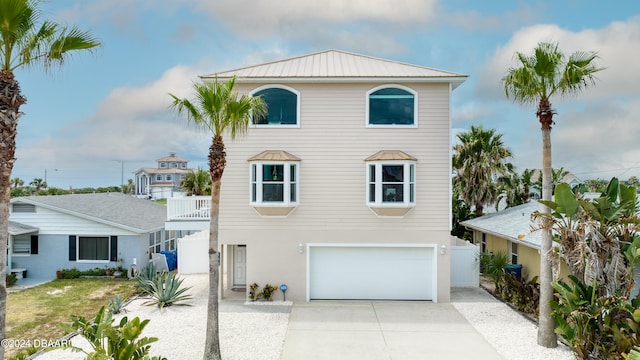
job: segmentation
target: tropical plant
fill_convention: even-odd
[[[523,278],[519,278],[509,272],[505,272],[503,281],[505,286],[502,286],[500,295],[502,299],[510,304],[518,310],[525,312],[525,313],[537,315],[539,304],[539,289],[540,287],[537,276],[528,281]]]
[[[148,324],[150,320],[141,320],[137,317],[130,320],[124,316],[117,325],[113,326],[114,320],[111,312],[102,307],[98,312],[93,320],[88,320],[83,317],[73,315],[71,327],[72,331],[77,331],[87,339],[92,347],[93,351],[89,352],[68,342],[66,348],[70,348],[77,352],[84,352],[89,360],[107,360],[111,359],[132,360],[146,360],[150,359],[159,360],[167,359],[163,357],[149,357],[150,345],[158,340],[156,337],[140,337],[144,329]]]
[[[272,301],[272,296],[275,291],[277,291],[278,287],[267,283],[263,288],[258,294],[257,297],[260,298],[264,299],[266,301]]]
[[[48,187],[47,183],[40,178],[35,178],[28,184],[33,188],[33,192],[36,194],[38,194],[41,190],[45,189],[49,188]]]
[[[551,228],[554,234],[554,240],[560,244],[557,254],[567,265],[573,275],[586,284],[594,282],[597,296],[621,296],[629,299],[634,286],[633,269],[640,259],[640,218],[637,214],[636,190],[621,183],[614,177],[610,182],[605,193],[593,200],[584,200],[571,189],[568,184],[562,183],[557,186],[554,196],[554,201],[539,200],[550,209],[550,213],[534,213],[534,219],[539,219],[538,228]]]
[[[485,205],[492,204],[498,199],[499,189],[494,179],[499,175],[507,174],[512,170],[512,166],[504,160],[512,156],[510,150],[503,145],[502,134],[497,134],[495,129],[486,130],[481,126],[471,126],[470,131],[458,133],[457,138],[461,142],[453,147],[454,153],[452,159],[452,165],[456,174],[453,183],[461,198],[468,204],[475,207],[475,216],[482,216]]]
[[[505,251],[499,251],[494,253],[484,253],[480,255],[480,266],[483,270],[483,274],[487,275],[491,277],[494,283],[495,287],[495,292],[499,294],[502,292],[503,282],[505,275],[504,269],[509,263],[509,258]]]
[[[0,281],[0,340],[5,338],[6,291],[5,287],[9,208],[11,183],[11,174],[15,161],[16,138],[18,121],[22,114],[20,107],[26,103],[26,98],[22,93],[18,82],[15,78],[14,70],[32,65],[42,65],[46,68],[56,64],[63,64],[67,57],[79,50],[88,50],[101,45],[90,33],[81,31],[75,27],[69,28],[50,21],[40,22],[42,13],[39,8],[40,0],[13,0],[0,2],[0,74],[0,191]],[[4,349],[0,346],[0,358],[4,358]]]
[[[496,182],[498,187],[498,198],[495,205],[496,207],[496,211],[498,211],[502,200],[504,200],[505,207],[507,208],[519,205],[524,203],[529,199],[528,189],[523,180],[516,172],[509,172],[497,178]]]
[[[187,304],[181,303],[192,298],[189,294],[184,293],[191,288],[181,288],[183,280],[178,278],[173,272],[167,272],[169,273],[158,274],[151,280],[145,280],[147,283],[145,290],[147,294],[151,296],[152,300],[144,304],[148,304],[157,305],[161,310],[162,308],[174,305],[189,305]]]
[[[200,168],[196,170],[185,174],[181,181],[180,186],[187,194],[189,196],[211,195],[211,178],[208,172]]]
[[[588,286],[573,275],[568,275],[571,285],[563,281],[553,282],[552,286],[556,291],[558,300],[551,303],[552,309],[552,316],[556,325],[556,333],[563,337],[571,346],[577,358],[582,359],[624,359],[624,355],[640,344],[640,309],[638,309],[638,298],[631,302],[623,296],[598,296],[597,286],[593,285]]]
[[[452,235],[464,240],[471,240],[473,235],[470,231],[460,224],[461,222],[472,218],[474,214],[468,204],[464,200],[460,198],[458,191],[455,187],[452,193],[452,228],[451,233]]]
[[[218,246],[218,229],[221,180],[226,163],[226,156],[223,135],[227,131],[232,139],[245,132],[248,127],[251,116],[264,116],[268,110],[260,97],[252,97],[245,95],[238,95],[233,89],[235,82],[235,77],[224,83],[212,82],[194,83],[195,96],[192,100],[179,98],[170,93],[173,100],[172,107],[178,114],[187,116],[188,122],[210,131],[212,135],[212,143],[209,149],[209,172],[212,184],[209,238],[209,292],[207,314],[207,325],[204,358],[211,359],[221,359],[220,353],[218,319],[218,287],[219,283]]]
[[[21,179],[17,177],[11,180],[12,186],[15,189],[24,186],[24,181]]]
[[[541,125],[542,139],[542,199],[551,200],[552,192],[551,178],[552,174],[551,147],[551,128],[554,123],[553,116],[556,112],[551,106],[551,97],[556,96],[567,96],[574,95],[595,84],[595,74],[602,69],[594,65],[598,55],[592,52],[576,52],[570,55],[568,60],[555,43],[543,42],[538,44],[531,55],[518,52],[515,55],[519,66],[508,69],[507,73],[501,80],[504,86],[506,97],[518,103],[537,106],[536,115]],[[547,347],[557,347],[557,341],[551,316],[550,302],[553,298],[553,290],[551,284],[553,275],[549,259],[552,250],[552,238],[550,230],[542,231],[541,245],[540,268],[541,298],[540,303],[538,335],[537,344]]]

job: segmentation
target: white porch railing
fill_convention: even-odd
[[[167,221],[179,221],[183,220],[194,221],[210,221],[210,211],[211,198],[208,196],[191,196],[187,197],[167,198]]]

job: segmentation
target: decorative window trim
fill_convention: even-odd
[[[251,119],[249,123],[249,127],[254,128],[300,128],[301,119],[300,114],[300,101],[301,95],[299,91],[291,87],[285,85],[279,84],[268,84],[255,88],[248,94],[253,97],[255,93],[268,89],[275,88],[286,90],[291,92],[296,95],[296,124],[254,124]]]
[[[299,205],[300,158],[281,150],[267,150],[248,159],[249,163],[249,204],[262,216],[275,216],[286,217]],[[262,192],[265,181],[263,177],[263,173],[265,166],[282,166],[282,180],[275,180],[282,185],[282,197],[283,201],[263,201]],[[292,169],[294,173],[292,178]]]
[[[365,108],[366,113],[365,120],[365,126],[368,128],[417,128],[419,116],[418,115],[418,92],[406,86],[401,85],[397,84],[385,84],[374,88],[367,91],[365,101],[366,105]],[[414,96],[414,120],[413,124],[406,125],[402,124],[370,124],[369,120],[370,112],[370,95],[375,92],[386,88],[397,88],[406,91],[410,93]]]
[[[383,150],[365,159],[365,178],[366,194],[365,203],[373,212],[380,216],[393,216],[402,217],[414,207],[416,203],[416,167],[417,159],[401,151],[393,151]],[[393,185],[398,183],[383,182],[383,168],[387,166],[402,166],[403,178],[401,185],[402,187],[402,201],[386,201],[383,192],[385,185]],[[388,187],[387,190],[396,190],[392,187]]]
[[[155,181],[163,181],[163,176],[159,174],[155,175]]]

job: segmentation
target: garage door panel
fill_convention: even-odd
[[[309,288],[311,299],[355,299],[432,300],[433,270],[433,249],[426,247],[312,247],[310,251]]]

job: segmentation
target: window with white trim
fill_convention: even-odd
[[[367,94],[367,126],[374,127],[378,126],[387,127],[391,126],[395,127],[400,126],[416,127],[417,123],[417,93],[411,89],[403,86],[395,85],[379,87],[370,90]]]
[[[78,236],[78,261],[109,261],[110,257],[110,238],[107,236],[102,237],[90,236]]]
[[[157,232],[150,233],[149,236],[149,259],[151,259],[153,253],[158,253],[163,250],[162,249],[162,231],[155,231]]]
[[[167,174],[166,176],[166,180],[168,181],[172,181],[172,176],[171,174]]]
[[[256,116],[252,118],[252,125],[257,127],[270,126],[290,126],[299,127],[299,102],[300,96],[298,92],[294,89],[280,85],[269,85],[269,86],[258,88],[251,93],[251,96],[260,96],[263,101],[266,105],[266,114],[260,117]]]
[[[511,260],[511,264],[518,264],[518,243],[514,242],[511,242],[510,250]]]
[[[156,181],[162,181],[163,178],[162,175],[156,175]]]
[[[31,255],[31,236],[27,235],[19,235],[13,237],[13,243],[12,254],[17,255]]]
[[[297,205],[298,201],[298,162],[253,162],[251,165],[251,204],[261,206]]]
[[[411,207],[415,205],[415,162],[411,161],[376,161],[367,164],[367,202],[369,206],[392,206]]]

